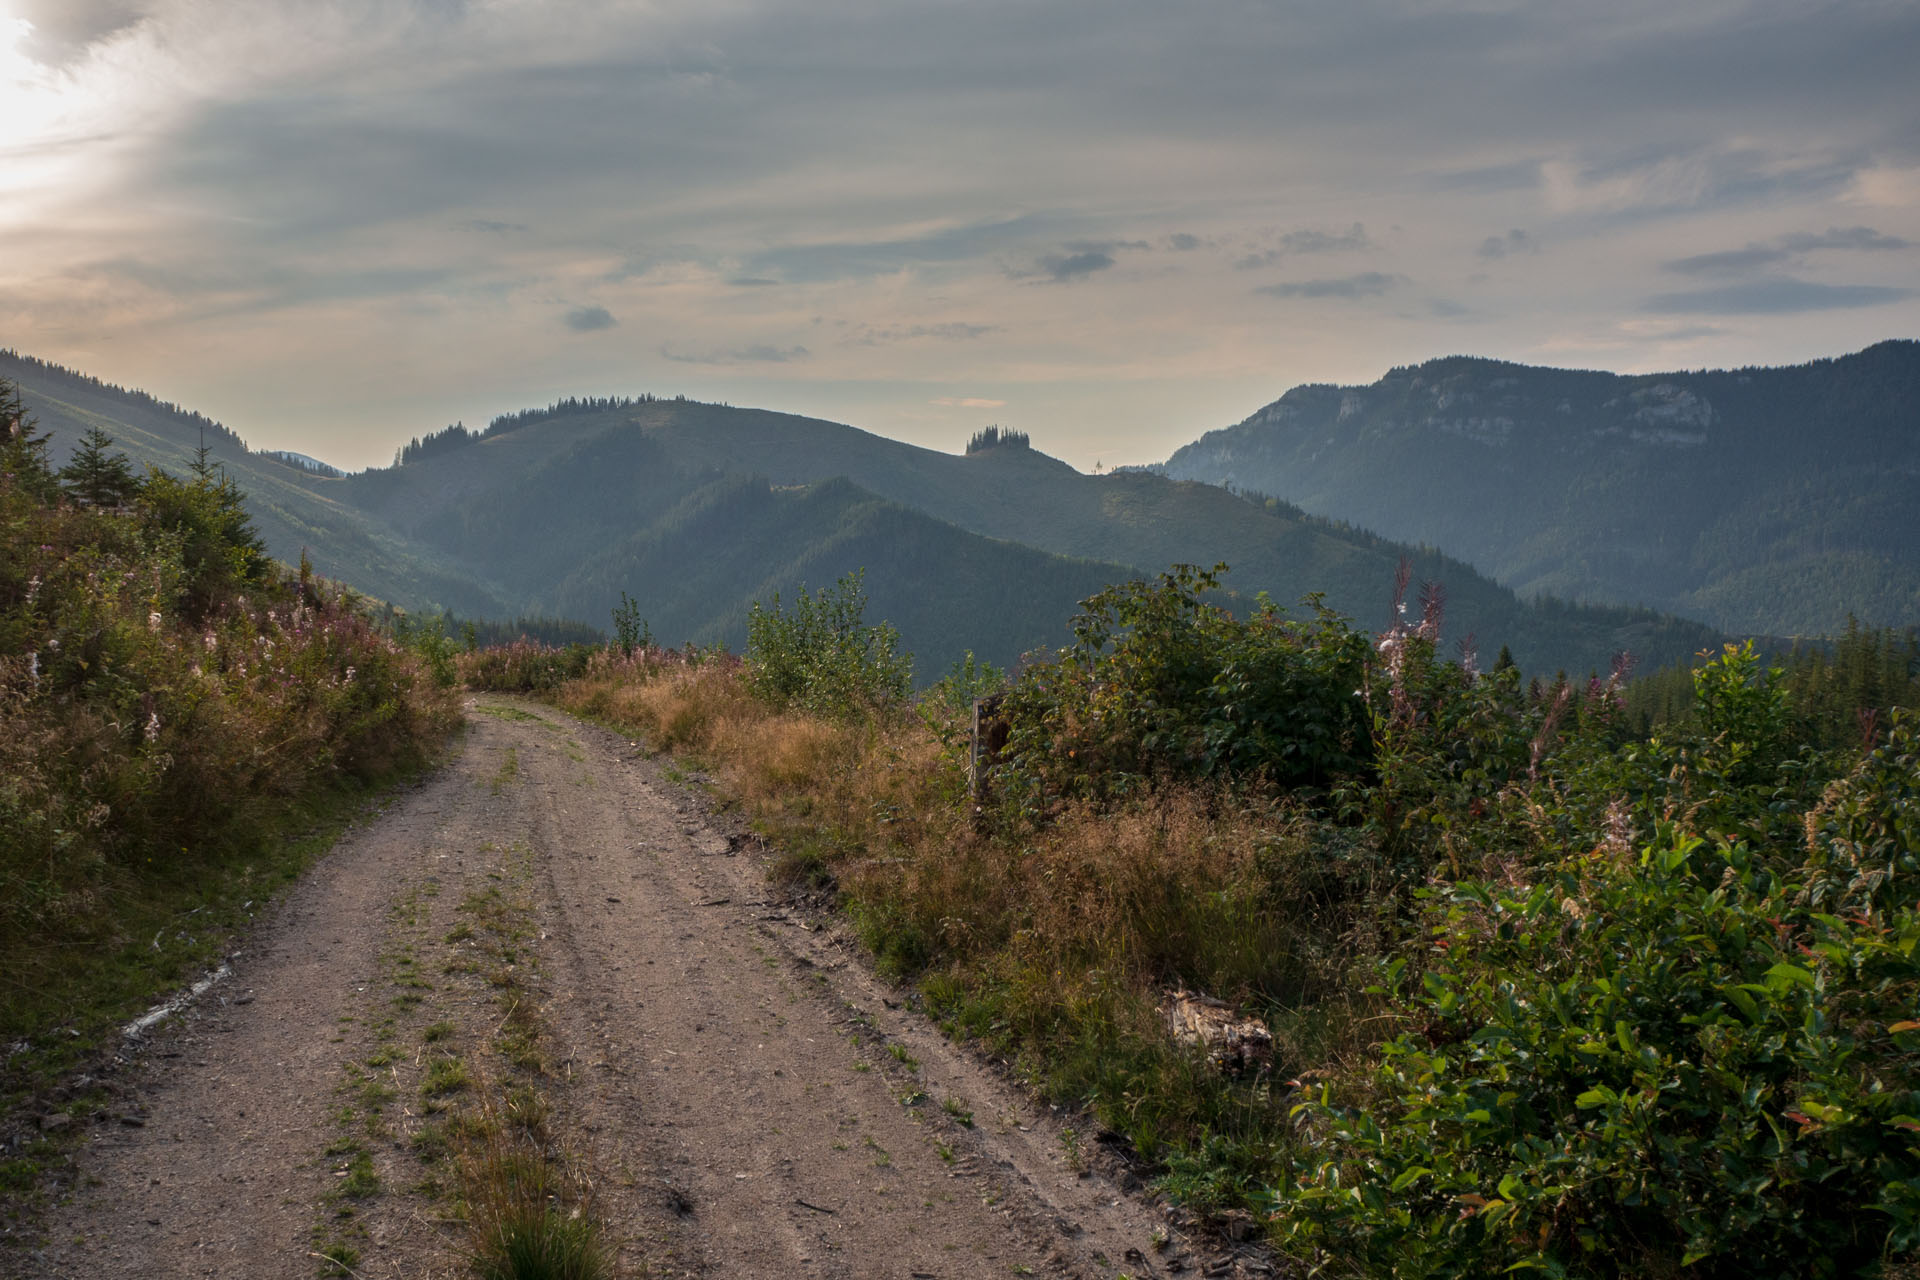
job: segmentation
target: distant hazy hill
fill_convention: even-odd
[[[0,375],[17,379],[42,422],[66,437],[99,421],[137,458],[183,468],[200,431],[254,499],[269,546],[286,559],[308,547],[321,571],[411,608],[440,606],[483,617],[545,612],[603,624],[623,590],[632,594],[660,639],[741,644],[750,603],[864,567],[874,616],[893,620],[929,678],[967,649],[1004,664],[1031,647],[1063,643],[1076,602],[1111,581],[1157,572],[1178,561],[1234,566],[1228,583],[1246,600],[1263,590],[1285,605],[1315,590],[1366,626],[1383,625],[1396,561],[1410,554],[1417,578],[1442,580],[1449,590],[1448,637],[1477,633],[1485,656],[1506,643],[1523,664],[1538,670],[1602,668],[1623,647],[1654,663],[1681,657],[1716,639],[1707,628],[1643,611],[1526,604],[1462,563],[1304,515],[1298,509],[1143,473],[1091,477],[1018,443],[956,457],[814,419],[677,400],[574,401],[497,420],[483,433],[455,427],[406,446],[402,465],[339,477],[246,451],[238,438],[174,407],[30,361],[0,358]]]
[[[1396,537],[1443,546],[1521,592],[1646,604],[1743,632],[1836,633],[1850,611],[1871,624],[1920,624],[1920,342],[1890,341],[1842,358],[1783,368],[1631,376],[1547,369],[1456,356],[1394,371],[1367,387],[1300,386],[1236,426],[1208,434],[1175,453],[1162,469],[1168,476],[1261,491]]]
[[[483,434],[455,428],[408,447],[409,462],[341,481],[343,498],[441,553],[466,557],[531,609],[601,617],[625,588],[656,610],[685,594],[746,599],[802,577],[820,584],[845,567],[867,566],[875,610],[894,619],[922,656],[968,647],[1001,660],[1018,652],[1013,635],[1029,635],[1036,608],[1054,621],[1043,640],[1059,644],[1072,609],[1068,585],[1157,572],[1176,562],[1231,564],[1230,585],[1247,598],[1263,590],[1285,605],[1314,590],[1367,625],[1383,625],[1395,566],[1402,553],[1414,556],[1417,577],[1443,580],[1450,594],[1448,635],[1477,634],[1490,651],[1505,642],[1522,662],[1544,669],[1602,667],[1622,647],[1659,660],[1685,656],[1714,638],[1708,630],[1646,613],[1529,606],[1459,562],[1308,517],[1296,509],[1151,475],[1088,476],[1021,444],[1006,444],[961,456],[919,448],[836,423],[683,400],[576,402],[499,420]]]

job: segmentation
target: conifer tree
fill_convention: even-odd
[[[59,487],[46,458],[48,436],[38,431],[35,419],[26,412],[16,384],[0,377],[0,478],[8,479],[45,501],[52,502],[58,498]]]
[[[89,427],[70,460],[58,473],[63,488],[70,496],[87,505],[105,508],[121,507],[139,492],[140,484],[124,454],[111,450],[113,439],[102,427]]]

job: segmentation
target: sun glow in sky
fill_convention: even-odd
[[[380,463],[408,436],[573,394],[680,393],[824,416],[945,449],[997,421],[1079,466],[1152,460],[1308,381],[1369,381],[1391,366],[1455,352],[1619,370],[1801,361],[1920,331],[1920,5],[1762,0],[1567,2],[1364,0],[1279,7],[1250,0],[1178,8],[1130,0],[808,0],[0,0],[0,343],[214,414],[259,447],[290,447],[346,465]]]

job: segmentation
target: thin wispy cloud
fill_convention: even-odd
[[[670,347],[662,347],[659,352],[663,358],[676,363],[721,366],[745,364],[783,364],[808,358],[811,353],[805,346],[780,347],[769,344],[751,344],[746,346],[697,352],[678,351]]]
[[[1912,289],[1860,284],[1832,285],[1784,277],[1751,281],[1702,290],[1665,293],[1647,299],[1645,310],[1661,313],[1695,313],[1734,316],[1802,314],[1808,312],[1878,307],[1907,300],[1915,296]]]
[[[1884,252],[1911,248],[1913,243],[1899,236],[1888,235],[1867,226],[1856,226],[1848,228],[1832,228],[1820,233],[1790,233],[1768,243],[1750,244],[1740,249],[1706,253],[1672,260],[1664,264],[1667,270],[1682,274],[1716,276],[1737,275],[1790,262],[1820,250]]]
[[[810,412],[889,433],[944,430],[926,389],[978,378],[1059,423],[1048,439],[1079,463],[1162,458],[1198,425],[1235,420],[1295,382],[1368,380],[1395,363],[1468,346],[1485,355],[1631,369],[1782,362],[1920,329],[1920,154],[1908,108],[1920,13],[1913,5],[1798,6],[1736,0],[1712,4],[1360,0],[1350,5],[1214,7],[1192,13],[1073,0],[968,0],[605,4],[604,0],[248,0],[242,22],[233,0],[0,0],[0,330],[10,345],[216,412],[262,444],[372,463],[433,422],[485,416],[564,395],[662,389]]]
[[[1254,291],[1267,297],[1284,298],[1354,300],[1383,295],[1405,282],[1401,276],[1373,271],[1342,277],[1283,282],[1261,286]]]

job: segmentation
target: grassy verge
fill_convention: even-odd
[[[1625,725],[1615,678],[1527,687],[1510,666],[1484,673],[1437,656],[1443,593],[1424,590],[1420,615],[1369,638],[1324,611],[1297,623],[1266,607],[1243,619],[1205,601],[1215,576],[1184,569],[1088,600],[1071,649],[1023,671],[1000,701],[1007,742],[987,776],[996,794],[978,813],[964,795],[953,687],[909,707],[859,691],[806,709],[767,680],[768,666],[602,660],[556,692],[561,704],[698,759],[785,853],[777,874],[796,885],[833,890],[885,970],[912,984],[954,1033],[984,1041],[1055,1098],[1083,1104],[1154,1163],[1164,1190],[1237,1223],[1249,1214],[1300,1265],[1328,1274],[1466,1276],[1532,1269],[1570,1277],[1909,1274],[1920,1239],[1920,717],[1861,707],[1869,748],[1823,749],[1780,671],[1763,668],[1751,646],[1730,646],[1695,669],[1693,716],[1649,739]],[[1273,1028],[1273,1064],[1234,1077],[1180,1046],[1159,1007],[1171,987],[1198,989],[1259,1015]]]
[[[1334,905],[1353,894],[1329,882],[1326,840],[1283,804],[1248,808],[1202,786],[1167,787],[1119,808],[1071,807],[1043,829],[983,827],[971,815],[961,754],[944,743],[940,725],[913,718],[849,719],[778,710],[754,696],[738,667],[712,664],[590,675],[556,691],[557,704],[696,761],[784,853],[775,874],[796,889],[833,889],[885,973],[913,985],[951,1034],[977,1040],[1054,1099],[1085,1107],[1159,1165],[1168,1188],[1201,1211],[1244,1207],[1283,1165],[1294,1138],[1270,1078],[1246,1081],[1222,1074],[1170,1040],[1159,1005],[1169,987],[1187,985],[1245,1003],[1270,1020],[1279,1038],[1280,1078],[1353,1049],[1354,1004],[1342,979],[1352,951],[1351,918]]]
[[[119,1025],[215,962],[254,913],[317,857],[368,799],[431,762],[459,720],[451,675],[379,631],[353,593],[268,560],[248,521],[242,496],[217,467],[200,465],[187,480],[154,470],[142,480],[104,463],[85,481],[51,472],[29,420],[0,433],[0,1054],[0,1108],[17,1122],[50,1085],[111,1043]],[[11,1211],[29,1198],[48,1147],[42,1143],[0,1177]],[[67,1097],[67,1109],[85,1109],[89,1099]],[[0,383],[0,410],[12,403]]]

